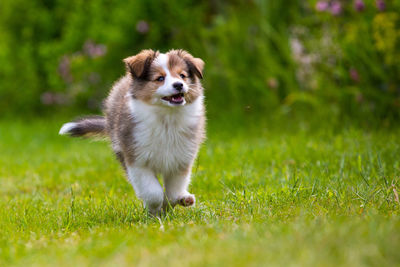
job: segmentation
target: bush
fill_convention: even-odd
[[[398,1],[318,1],[208,1],[131,1],[101,0],[93,1],[71,0],[38,1],[2,0],[0,4],[0,75],[0,112],[36,113],[64,109],[79,109],[93,112],[99,110],[101,102],[114,81],[124,74],[122,59],[145,48],[151,48],[166,51],[172,48],[183,48],[204,59],[206,66],[205,85],[207,92],[210,113],[244,114],[259,111],[270,111],[282,106],[285,110],[300,109],[337,111],[341,114],[375,113],[382,117],[399,116],[400,98],[399,73],[400,5]]]

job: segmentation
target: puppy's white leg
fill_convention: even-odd
[[[153,171],[146,168],[131,166],[127,167],[128,178],[134,189],[138,197],[143,200],[144,206],[148,209],[151,214],[156,215],[160,213],[162,207],[164,195],[163,190]]]
[[[190,182],[191,171],[181,174],[171,174],[164,177],[164,180],[166,195],[170,205],[174,207],[177,203],[183,206],[191,206],[195,204],[195,196],[187,191],[188,186]]]

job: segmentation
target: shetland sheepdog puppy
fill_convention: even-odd
[[[168,207],[173,207],[178,204],[187,207],[195,204],[195,196],[187,191],[190,180],[192,166],[198,152],[199,148],[205,137],[205,114],[203,88],[200,81],[203,77],[204,62],[183,50],[171,50],[166,53],[150,50],[143,50],[139,54],[124,59],[127,71],[125,75],[114,84],[104,103],[104,116],[89,116],[64,124],[58,134],[76,137],[85,136],[108,136],[111,141],[113,151],[126,172],[127,178],[132,185],[136,194],[143,202],[145,208],[152,214],[157,216]],[[157,175],[162,175],[165,191],[160,184]]]

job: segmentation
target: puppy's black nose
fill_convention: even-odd
[[[172,86],[177,90],[180,91],[184,90],[183,89],[183,83],[179,82],[175,82],[175,84],[174,82]]]

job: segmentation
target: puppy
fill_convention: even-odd
[[[203,102],[203,88],[200,81],[203,77],[204,62],[199,58],[194,57],[184,50],[172,50],[165,54],[150,50],[143,50],[139,54],[124,59],[127,71],[126,75],[116,82],[105,101],[104,116],[96,116],[86,117],[63,125],[59,133],[75,137],[96,135],[107,136],[111,139],[113,149],[137,195],[143,202],[146,209],[153,215],[158,215],[165,208],[179,204],[183,206],[191,206],[195,204],[195,196],[187,191],[190,180],[192,166],[198,152],[199,147],[205,137],[205,110]],[[157,178],[160,173],[163,177],[165,193]]]

